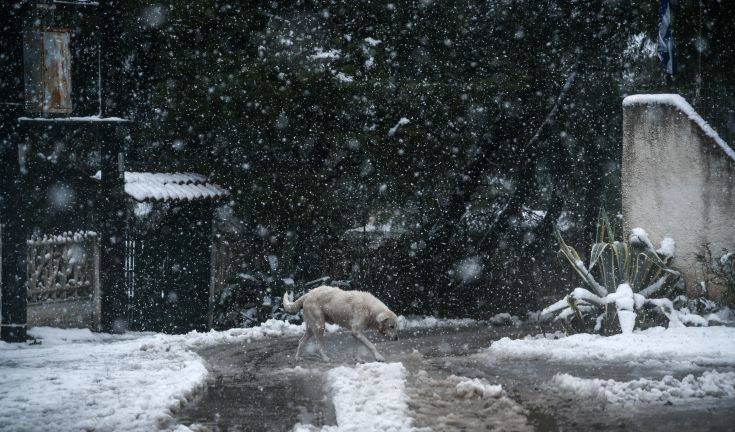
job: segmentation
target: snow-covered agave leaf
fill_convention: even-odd
[[[664,275],[669,274],[670,278],[667,279],[674,285],[680,277],[680,273],[668,267],[666,263],[654,252],[647,251],[638,253],[636,262],[637,266],[634,273],[630,279],[636,291],[640,291],[657,282]],[[670,283],[664,283],[659,289],[666,287]]]
[[[569,303],[566,297],[562,299],[542,310],[541,315],[546,315],[553,314],[553,313],[565,308],[569,307]]]
[[[600,258],[607,247],[609,243],[594,243],[591,249],[590,258],[589,269],[591,272],[597,262]]]
[[[655,265],[652,261],[648,259],[645,252],[640,252],[635,255],[635,259],[633,261],[633,267],[631,270],[631,276],[629,282],[634,288],[635,291],[640,291],[641,287],[649,286],[651,277],[649,275],[651,268]]]
[[[656,293],[663,287],[667,280],[670,274],[666,274],[658,279],[653,283],[639,291],[639,294],[644,297],[647,298]]]
[[[632,266],[630,252],[628,245],[622,242],[617,241],[612,243],[611,247],[613,252],[614,260],[613,258],[614,273],[618,284],[622,283],[629,280],[628,276]]]
[[[601,297],[596,295],[588,290],[578,287],[568,296],[575,300],[582,300],[593,304],[602,306],[606,304],[607,300]]]
[[[614,231],[607,212],[603,209],[601,209],[598,219],[596,237],[596,243],[609,243],[614,241],[615,239]]]
[[[606,247],[600,258],[600,263],[599,267],[603,279],[603,283],[607,292],[614,292],[617,286],[618,282],[615,270],[614,254],[611,247]]]
[[[599,284],[595,279],[587,267],[585,267],[581,258],[574,248],[566,244],[558,230],[555,230],[555,235],[560,244],[560,253],[568,260],[577,273],[587,285],[601,296],[607,295],[607,291],[606,288]]]

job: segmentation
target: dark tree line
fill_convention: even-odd
[[[227,221],[236,228],[228,234],[236,245],[245,274],[260,269],[274,276],[306,281],[326,274],[357,279],[357,287],[379,291],[403,311],[466,314],[532,306],[566,279],[556,264],[553,230],[560,226],[580,246],[591,241],[600,207],[618,213],[622,106],[625,94],[664,91],[679,92],[705,113],[726,138],[734,136],[733,50],[728,32],[734,5],[724,1],[680,1],[674,12],[680,71],[672,84],[666,84],[655,57],[657,5],[649,1],[558,1],[512,0],[443,2],[429,0],[384,2],[254,2],[170,0],[152,4],[144,0],[120,1],[120,39],[114,44],[113,67],[119,69],[125,110],[139,122],[138,146],[132,158],[140,170],[200,170],[233,190]],[[346,230],[366,225],[370,217],[391,227],[395,235],[374,249],[345,240]],[[266,257],[277,257],[276,267]]]

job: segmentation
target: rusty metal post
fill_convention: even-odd
[[[0,254],[0,313],[0,337],[7,342],[23,342],[26,338],[26,256],[25,251],[28,234],[27,222],[28,216],[27,212],[26,177],[18,163],[13,163],[13,157],[10,163],[6,163],[2,182],[4,190],[0,191],[7,205],[0,207],[0,222],[3,226],[0,236],[2,247]]]
[[[99,242],[100,246],[101,322],[103,332],[126,332],[128,325],[128,302],[125,284],[124,262],[125,258],[125,225],[127,214],[123,172],[120,171],[119,156],[123,149],[121,135],[117,129],[121,126],[113,122],[99,122],[100,124],[95,130],[101,156],[101,179],[99,183],[97,215],[97,231],[100,237]]]
[[[93,305],[93,323],[94,331],[102,331],[102,312],[100,276],[100,242],[99,233],[92,239],[91,243],[93,250],[93,261],[92,265],[93,269],[92,283]]]

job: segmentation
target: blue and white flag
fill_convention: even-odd
[[[662,66],[667,74],[672,75],[676,72],[675,43],[673,38],[672,21],[672,16],[670,0],[661,0],[659,12],[660,21],[659,26],[658,33],[657,52]]]

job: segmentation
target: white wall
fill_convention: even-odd
[[[702,279],[701,265],[697,263],[695,255],[700,252],[703,244],[710,243],[713,254],[719,256],[723,247],[735,252],[735,159],[732,152],[698,116],[684,100],[678,97],[627,97],[624,103],[622,175],[622,208],[626,230],[635,227],[645,228],[656,245],[665,236],[674,237],[678,252],[674,264],[682,270],[690,290]]]

